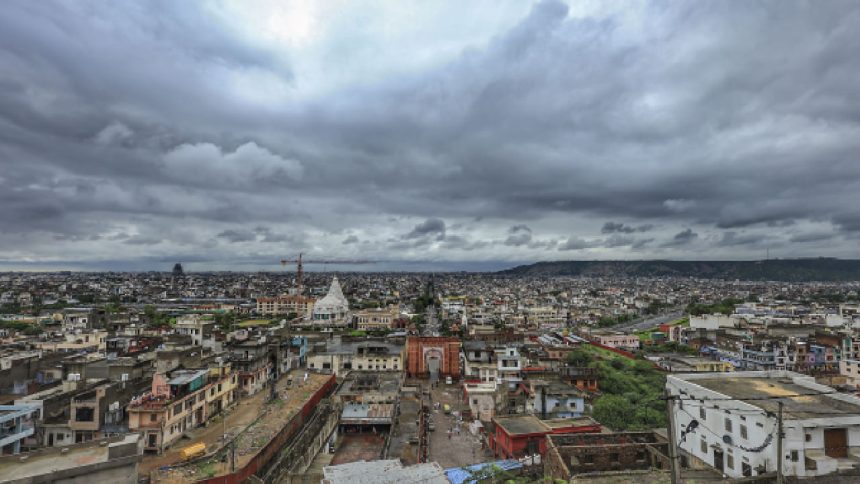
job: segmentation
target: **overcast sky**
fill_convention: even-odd
[[[279,270],[278,259],[304,252],[317,259],[343,258],[388,261],[377,269],[486,269],[539,260],[669,258],[674,259],[753,259],[806,256],[860,257],[860,2],[852,1],[568,1],[374,1],[59,2],[6,0],[0,10],[0,269],[168,269],[178,260],[191,269]]]

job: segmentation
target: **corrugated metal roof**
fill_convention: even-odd
[[[342,413],[342,419],[363,419],[368,418],[372,419],[383,418],[391,418],[393,414],[394,408],[394,404],[359,404],[349,403],[344,406]]]

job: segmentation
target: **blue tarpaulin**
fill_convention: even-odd
[[[472,477],[477,473],[489,467],[494,467],[504,471],[508,471],[522,468],[523,464],[516,460],[501,460],[499,461],[477,464],[465,467],[451,468],[445,470],[446,478],[453,484],[472,484],[476,482]]]

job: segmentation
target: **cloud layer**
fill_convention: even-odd
[[[855,256],[860,220],[855,206],[860,198],[860,35],[860,5],[853,1],[675,2],[428,2],[225,2],[157,2],[144,5],[14,1],[5,3],[0,30],[0,267],[163,266],[162,261],[191,261],[191,269],[258,268],[300,251],[324,257],[417,262],[507,262],[576,258],[757,258],[765,256]]]

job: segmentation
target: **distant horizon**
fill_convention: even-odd
[[[811,256],[807,257],[773,257],[769,259],[685,259],[659,258],[619,259],[567,259],[528,261],[515,262],[511,261],[381,261],[376,264],[363,264],[354,268],[348,265],[331,264],[322,269],[313,264],[304,265],[304,272],[319,273],[456,273],[460,272],[481,273],[498,272],[519,267],[547,263],[588,262],[594,263],[607,262],[694,262],[713,263],[724,262],[728,263],[749,262],[821,260],[860,261],[860,257],[856,259],[825,256]],[[116,273],[170,273],[176,261],[165,265],[153,265],[149,268],[123,268],[119,266],[111,268],[29,268],[17,269],[5,267],[6,263],[0,262],[0,273],[55,273],[60,272],[93,273],[111,272]],[[284,268],[264,268],[262,263],[255,269],[206,269],[197,267],[205,262],[179,262],[183,266],[184,273],[280,273],[295,274],[295,265],[288,265]],[[400,268],[377,269],[381,266],[398,265]],[[92,262],[95,266],[100,262]]]

